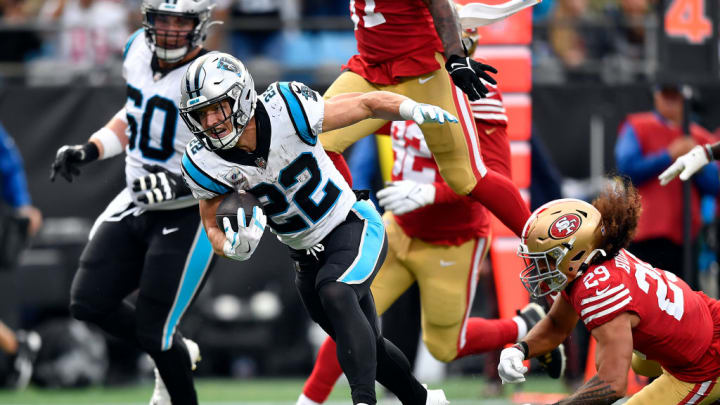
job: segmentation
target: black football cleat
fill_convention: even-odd
[[[544,355],[536,357],[541,366],[551,378],[556,379],[561,378],[564,374],[566,366],[566,358],[564,345],[560,344],[559,346]],[[544,309],[539,305],[535,303],[530,303],[522,309],[517,311],[517,315],[525,321],[528,331],[544,317],[546,316]]]

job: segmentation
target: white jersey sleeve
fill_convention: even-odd
[[[140,28],[132,34],[131,34],[126,43],[123,50],[123,61],[126,60],[131,47],[135,42],[139,42],[144,40],[144,28]],[[128,74],[126,66],[126,63],[123,63],[122,74],[123,78],[127,81],[128,77],[127,76]]]
[[[324,116],[324,101],[318,92],[314,91],[304,84],[299,82],[278,82],[271,85],[263,95],[268,99],[273,96],[272,92],[277,91],[281,96],[290,116],[295,131],[302,141],[310,146],[314,146],[317,142],[317,138],[322,129],[322,124]]]
[[[216,155],[202,146],[201,142],[196,139],[192,139],[187,145],[181,163],[181,169],[184,181],[190,189],[195,199],[210,199],[233,191],[233,186],[222,181],[215,174],[224,161]]]

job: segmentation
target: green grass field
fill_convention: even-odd
[[[255,404],[262,405],[292,405],[302,389],[303,379],[264,379],[242,380],[216,379],[198,379],[197,388],[202,404],[225,405]],[[147,384],[118,388],[62,389],[42,389],[31,387],[22,392],[0,391],[0,404],[5,405],[42,404],[47,405],[63,404],[84,405],[136,405],[147,404],[152,391],[152,384]],[[439,384],[431,384],[429,388],[442,388],[453,405],[477,404],[482,405],[499,405],[512,404],[511,397],[515,391],[549,393],[565,392],[565,387],[558,381],[540,377],[535,378],[531,377],[527,383],[514,387],[504,387],[504,396],[493,398],[483,398],[484,378],[451,378]],[[348,385],[340,383],[332,394],[328,403],[332,405],[346,404],[350,403]]]

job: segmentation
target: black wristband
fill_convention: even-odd
[[[82,150],[84,154],[81,161],[82,163],[86,163],[94,161],[99,158],[99,149],[94,142],[88,142],[82,146]]]
[[[522,352],[524,356],[524,360],[528,360],[529,348],[528,344],[524,341],[519,342],[512,346],[515,347]]]

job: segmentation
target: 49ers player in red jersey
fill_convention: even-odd
[[[494,84],[495,80],[485,72],[496,72],[494,68],[469,58],[461,42],[457,17],[453,5],[447,0],[351,0],[350,7],[359,53],[350,58],[343,71],[323,96],[328,99],[345,93],[385,90],[405,95],[420,103],[430,103],[441,107],[460,119],[458,123],[447,125],[422,124],[422,131],[442,177],[454,193],[479,201],[519,236],[529,212],[518,190],[509,179],[483,163],[475,124],[467,97],[473,100],[480,99],[488,91],[479,78]],[[339,154],[358,139],[376,132],[388,122],[380,119],[371,119],[339,130],[326,132],[320,135],[321,143],[330,156],[339,159]],[[418,106],[410,102],[403,106],[408,112]]]
[[[662,375],[628,400],[630,405],[711,404],[720,401],[720,302],[692,289],[683,281],[670,272],[659,269],[638,259],[625,249],[636,228],[641,207],[639,195],[630,183],[618,181],[591,204],[577,200],[567,199],[550,202],[535,211],[525,225],[518,254],[529,266],[520,274],[523,283],[534,297],[560,291],[563,297],[556,300],[547,317],[538,323],[519,344],[503,350],[498,370],[504,382],[524,382],[522,359],[547,352],[563,341],[580,318],[598,343],[596,361],[598,373],[575,393],[558,404],[610,404],[625,395],[628,372],[633,352],[662,366]]]
[[[455,194],[443,180],[418,125],[411,121],[392,123],[391,132],[394,161],[391,185],[378,192],[379,203],[386,209],[384,220],[388,237],[388,254],[371,287],[378,314],[382,315],[414,282],[419,286],[421,302],[423,339],[431,354],[440,361],[449,362],[465,356],[499,349],[518,340],[546,314],[538,304],[530,304],[511,319],[488,319],[469,317],[481,263],[488,249],[490,234],[490,220],[487,209],[473,199]],[[507,121],[501,95],[495,85],[486,83],[490,90],[488,97],[472,102],[484,161],[488,166],[510,178],[510,146],[506,131]],[[296,405],[314,405],[325,401],[342,372],[337,359],[335,343],[328,337],[320,348],[314,369]],[[562,374],[565,363],[563,348],[559,347],[540,360],[551,376],[557,378]]]

